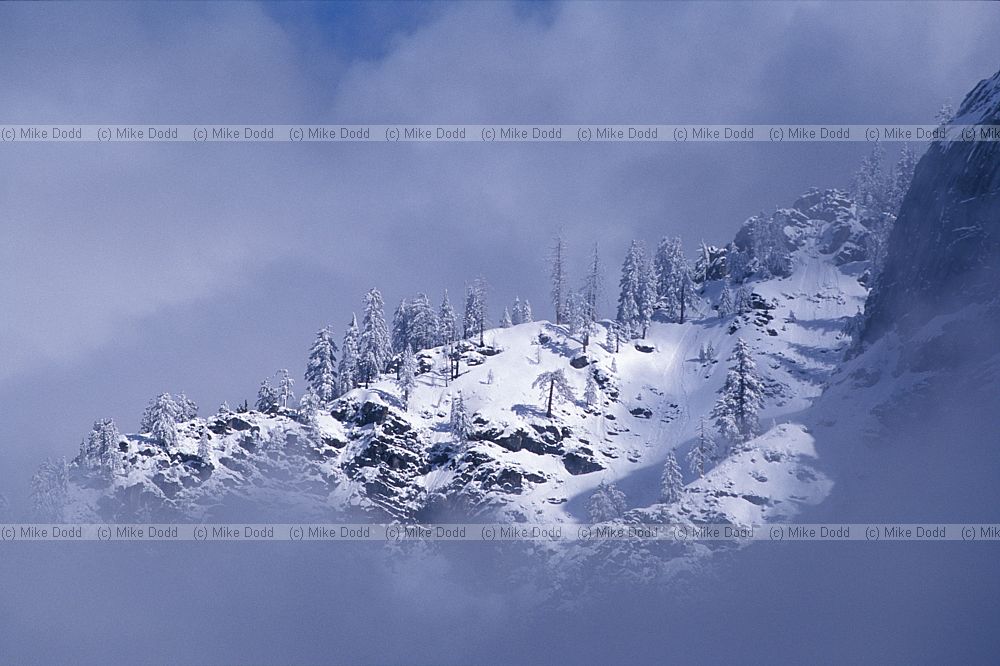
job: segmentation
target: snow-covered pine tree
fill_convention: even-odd
[[[717,453],[715,441],[711,436],[706,427],[705,419],[701,418],[699,426],[699,431],[698,438],[695,444],[689,452],[687,458],[691,473],[700,478],[703,477],[707,466],[715,457]]]
[[[278,393],[272,385],[269,378],[265,378],[261,383],[257,395],[257,399],[255,405],[255,409],[260,412],[269,413],[276,410],[279,402]]]
[[[329,327],[324,327],[318,331],[316,339],[311,347],[304,376],[306,384],[323,406],[327,405],[338,396],[339,382],[337,374],[337,366],[336,355],[337,347],[334,342]],[[277,395],[274,401],[277,405]]]
[[[633,337],[637,331],[642,329],[642,320],[643,316],[641,304],[641,286],[643,267],[645,260],[640,242],[633,240],[623,263],[620,281],[620,292],[618,301],[617,320],[621,334],[628,338]]]
[[[571,293],[568,303],[569,326],[573,335],[579,336],[585,353],[590,343],[590,337],[597,320],[597,305],[601,283],[600,264],[595,245],[594,254],[582,287],[580,291]]]
[[[762,379],[757,373],[756,366],[750,346],[742,339],[738,339],[732,358],[733,364],[729,370],[720,396],[712,410],[711,414],[721,435],[731,444],[740,445],[755,437],[760,432],[758,414],[764,403],[764,387]]]
[[[198,411],[198,405],[192,400],[182,391],[179,395],[175,396],[175,401],[178,406],[179,411],[178,418],[179,422],[183,422],[191,420],[197,417]]]
[[[559,400],[574,401],[575,397],[567,379],[562,369],[541,373],[532,384],[532,388],[540,388],[540,399],[546,406],[546,416],[551,418],[554,401]]]
[[[679,269],[678,265],[683,257],[682,242],[679,237],[663,237],[657,247],[654,258],[654,273],[657,307],[663,309],[671,319],[677,320],[679,308],[679,303],[676,302],[676,284]]]
[[[534,321],[533,316],[531,305],[529,300],[525,299],[522,303],[522,312],[521,316],[522,322],[520,323],[529,323]]]
[[[568,292],[565,298],[565,318],[564,322],[572,336],[578,336],[583,338],[587,327],[586,312],[586,306],[582,294],[578,292]]]
[[[610,321],[607,327],[605,345],[609,352],[616,353],[620,351],[620,340],[621,342],[620,326],[617,321]]]
[[[344,334],[341,359],[338,367],[339,385],[337,393],[341,395],[359,386],[361,377],[360,372],[359,331],[356,316],[352,313],[352,318]]]
[[[703,240],[699,243],[698,256],[695,262],[692,276],[695,281],[703,285],[709,281],[709,277],[712,267],[712,252],[708,245]]]
[[[438,375],[442,377],[444,381],[444,386],[447,387],[452,377],[452,363],[450,357],[451,350],[450,345],[446,345],[437,359],[434,365]]]
[[[209,431],[205,428],[200,434],[197,454],[205,464],[210,463],[211,459],[211,445]]]
[[[316,396],[311,387],[305,390],[299,400],[299,420],[307,425],[314,427],[316,426],[318,413],[322,406],[320,399]]]
[[[147,407],[139,430],[150,434],[153,440],[165,448],[174,446],[177,441],[177,431],[176,427],[181,413],[180,408],[172,396],[167,393],[162,393],[151,401]]]
[[[280,369],[277,373],[278,382],[276,388],[278,401],[278,405],[282,408],[287,408],[295,398],[294,389],[294,381],[291,377],[287,369]]]
[[[909,188],[912,181],[918,159],[915,152],[908,144],[904,144],[893,172],[893,178],[892,193],[890,201],[890,207],[893,215],[898,215],[901,203]]]
[[[419,292],[410,303],[411,316],[410,325],[410,340],[413,350],[420,350],[433,348],[439,344],[439,319],[426,294]]]
[[[100,421],[95,421],[93,428],[85,437],[81,442],[78,459],[85,468],[92,469],[98,469],[101,464],[100,444],[97,433],[99,427]]]
[[[935,121],[939,127],[948,125],[955,119],[955,110],[950,100],[946,100],[935,115]]]
[[[661,479],[661,501],[665,503],[673,503],[679,500],[683,491],[684,487],[682,475],[674,453],[671,449],[668,455],[665,462]]]
[[[359,352],[361,379],[366,387],[373,381],[377,380],[379,374],[384,373],[391,356],[391,343],[384,315],[384,302],[378,289],[372,288],[366,295],[364,303],[364,311],[359,339]]]
[[[732,293],[727,280],[724,284],[720,294],[717,309],[719,317],[724,318],[731,316],[735,310]]]
[[[627,508],[626,496],[615,484],[602,480],[597,488],[588,501],[588,513],[592,524],[617,520],[623,516]]]
[[[470,338],[478,334],[480,346],[484,345],[484,332],[487,321],[487,286],[484,278],[479,277],[467,286],[464,323],[464,337]]]
[[[697,296],[690,268],[686,258],[681,253],[675,266],[675,273],[672,286],[673,292],[671,300],[676,308],[677,322],[683,324],[694,308]]]
[[[95,422],[92,429],[81,445],[80,459],[84,466],[93,470],[101,470],[112,474],[118,471],[120,464],[118,445],[122,438],[120,433],[113,419],[102,419]]]
[[[500,324],[501,328],[510,328],[513,324],[511,312],[505,306],[501,319]]]
[[[411,347],[407,347],[403,352],[400,367],[400,371],[398,383],[404,407],[408,406],[410,396],[415,388],[416,384],[417,367],[416,358]]]
[[[516,297],[510,312],[512,325],[519,325],[524,323],[522,311],[522,304],[519,297]]]
[[[637,304],[639,308],[639,318],[638,323],[641,330],[641,336],[644,340],[654,312],[656,308],[656,289],[652,261],[647,257],[644,244],[640,243],[638,294],[637,295]]]
[[[871,260],[871,285],[877,282],[884,266],[889,237],[903,200],[911,184],[917,160],[915,153],[908,145],[904,145],[899,158],[892,172],[886,173],[882,186],[885,190],[884,205],[878,209],[868,208],[865,223],[869,229],[869,253]],[[857,196],[864,196],[860,192]]]
[[[362,352],[360,363],[365,388],[369,388],[371,382],[377,381],[381,370],[382,365],[373,351],[369,349]]]
[[[469,417],[466,410],[462,394],[459,390],[452,398],[449,427],[451,432],[459,443],[465,443],[468,437],[470,425]]]
[[[750,258],[747,253],[740,250],[734,243],[730,243],[727,247],[726,254],[726,262],[727,274],[733,284],[737,284],[741,283],[749,277],[750,271]]]
[[[64,457],[53,460],[47,458],[32,477],[31,484],[31,498],[34,516],[37,521],[43,522],[60,523],[65,522],[68,496],[69,471],[67,462]]]
[[[762,212],[758,215],[753,217],[744,224],[750,242],[749,253],[752,260],[754,272],[765,278],[772,276],[786,276],[790,274],[791,268],[791,258],[788,250],[783,221],[775,216],[767,216]]]
[[[654,275],[657,307],[663,309],[672,320],[683,323],[696,297],[691,270],[683,251],[682,240],[678,237],[670,238],[664,237],[658,246],[654,262]]]
[[[741,285],[737,290],[734,301],[733,309],[736,314],[743,314],[748,313],[752,309],[751,302],[751,292],[745,285]]]
[[[851,188],[851,192],[856,202],[873,213],[878,214],[889,212],[890,204],[890,192],[892,185],[892,179],[883,166],[885,151],[877,140],[873,146],[870,154],[863,159],[860,167],[855,173]]]
[[[446,345],[456,341],[458,336],[458,322],[456,314],[449,300],[448,291],[444,290],[443,298],[438,314],[439,325],[438,344]]]
[[[152,398],[147,404],[140,419],[138,429],[139,433],[147,433],[151,430],[152,420],[152,411],[153,405],[157,398]]]
[[[600,259],[598,246],[595,242],[581,292],[584,307],[585,337],[584,348],[589,342],[590,329],[597,322],[599,315],[599,304],[603,287],[603,269]]]
[[[391,337],[391,345],[393,354],[401,355],[405,348],[409,347],[411,342],[410,338],[411,316],[410,306],[407,300],[403,298],[395,310],[393,318]]]
[[[593,371],[588,371],[584,395],[584,401],[588,407],[593,407],[598,404],[600,397],[600,391]]]
[[[551,294],[554,309],[555,325],[567,324],[568,316],[566,262],[566,244],[561,228],[554,238],[549,258],[550,266]]]

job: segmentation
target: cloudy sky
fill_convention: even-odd
[[[400,297],[423,289],[437,302],[444,287],[458,298],[465,281],[481,274],[493,285],[494,317],[515,294],[531,299],[539,316],[547,316],[544,251],[556,227],[565,229],[579,265],[593,242],[599,243],[611,284],[629,239],[681,234],[687,241],[727,242],[746,216],[789,203],[808,186],[843,186],[864,145],[385,144],[65,144],[2,144],[0,194],[0,487],[17,501],[32,467],[45,455],[71,454],[95,418],[109,416],[131,430],[150,395],[185,390],[207,410],[252,396],[261,378],[284,366],[298,376],[315,330],[330,323],[340,332],[368,287],[380,286],[391,311]],[[928,123],[946,98],[958,103],[967,90],[999,67],[1000,6],[984,4],[679,4],[503,4],[430,4],[0,4],[0,123],[264,124],[351,123]]]

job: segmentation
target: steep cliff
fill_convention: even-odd
[[[873,342],[895,326],[902,334],[912,330],[933,316],[955,311],[967,305],[994,301],[1000,270],[1000,141],[954,141],[933,143],[917,165],[912,184],[902,203],[898,218],[889,238],[887,259],[882,275],[866,305],[865,341]],[[1000,76],[1000,72],[981,82],[966,96],[952,124],[1000,124]]]

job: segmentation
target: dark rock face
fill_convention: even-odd
[[[566,469],[571,475],[580,475],[600,471],[605,468],[595,460],[592,454],[588,454],[586,450],[581,449],[567,453],[563,458],[563,462]]]
[[[368,401],[361,406],[355,415],[355,422],[358,426],[362,426],[376,424],[382,424],[384,421],[388,412],[388,407],[383,404]]]
[[[558,428],[553,425],[531,424],[531,430],[521,428],[508,432],[500,428],[485,424],[484,427],[474,430],[469,436],[470,441],[489,441],[507,450],[514,452],[525,450],[538,455],[561,455],[563,451],[562,441],[571,435],[568,428]]]
[[[885,268],[866,305],[866,324],[862,340],[873,341],[895,326],[903,332],[926,321],[932,316],[991,299],[1000,270],[1000,142],[990,141],[933,143],[917,165],[911,186],[902,203],[897,221],[890,234]],[[980,82],[962,103],[956,119],[962,124],[1000,124],[1000,76],[999,72],[990,79]]]
[[[629,410],[634,417],[644,419],[650,419],[652,416],[652,412],[649,408],[643,407],[636,407]]]

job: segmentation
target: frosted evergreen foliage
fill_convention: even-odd
[[[573,402],[575,398],[571,387],[562,369],[541,373],[533,382],[532,387],[540,390],[540,399],[546,407],[546,415],[551,418],[553,405],[562,400]]]
[[[265,378],[261,383],[257,395],[257,399],[255,405],[257,411],[268,413],[276,410],[278,406],[278,394],[276,390],[272,385],[269,378]]]
[[[364,309],[359,340],[359,352],[361,379],[366,386],[377,379],[379,374],[384,372],[391,357],[391,342],[384,315],[384,304],[381,294],[377,289],[373,288],[366,295],[364,301]]]
[[[652,272],[652,268],[646,256],[644,245],[638,241],[633,241],[626,255],[621,274],[617,318],[621,332],[626,338],[644,337],[654,311],[656,300],[655,281]]]
[[[416,359],[412,349],[408,347],[403,353],[401,361],[399,378],[397,382],[400,390],[404,406],[408,405],[410,397],[416,385],[417,367]]]
[[[741,445],[760,433],[758,414],[764,403],[764,384],[757,372],[751,349],[744,340],[738,339],[732,358],[733,364],[727,374],[727,378],[711,414],[719,432],[730,444]]]
[[[53,460],[47,458],[40,466],[31,481],[31,502],[35,519],[39,521],[58,523],[66,522],[67,514],[69,474],[67,461],[63,458]]]
[[[304,377],[307,386],[322,404],[328,404],[338,396],[340,385],[337,374],[336,353],[337,349],[328,326],[318,331],[316,339],[310,350]]]
[[[467,287],[464,322],[464,337],[469,338],[478,335],[480,345],[484,344],[483,336],[487,323],[487,286],[484,279],[478,278]]]
[[[598,523],[612,521],[620,519],[627,509],[626,498],[625,494],[614,484],[603,480],[589,499],[587,507],[591,522]]]
[[[665,503],[670,503],[677,502],[681,497],[684,486],[681,472],[676,459],[674,452],[670,451],[667,456],[661,477],[661,500]]]
[[[703,477],[708,466],[717,454],[715,442],[707,428],[705,420],[703,417],[700,421],[698,438],[694,446],[689,452],[687,458],[689,467],[692,474],[700,478]]]
[[[360,386],[361,374],[359,344],[359,331],[356,316],[352,314],[352,318],[344,333],[341,358],[338,368],[338,377],[339,383],[338,396]]]
[[[557,325],[566,324],[569,316],[566,269],[566,243],[561,231],[553,238],[553,243],[550,253],[550,265],[551,295],[554,309],[555,321]]]
[[[458,322],[456,314],[450,302],[447,290],[445,290],[439,311],[438,320],[439,331],[438,336],[438,344],[449,344],[456,341],[458,337]]]

